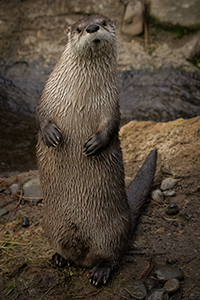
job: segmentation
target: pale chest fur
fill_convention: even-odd
[[[107,64],[101,59],[96,58],[95,60],[82,61],[81,59],[70,56],[67,47],[59,62],[50,76],[43,92],[42,99],[44,109],[49,116],[50,121],[55,122],[62,130],[66,131],[79,129],[81,128],[84,134],[84,130],[94,132],[97,130],[99,123],[104,121],[105,112],[111,111],[116,108],[118,101],[118,97],[117,93],[115,68],[108,68]]]

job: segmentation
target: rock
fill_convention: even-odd
[[[122,30],[123,33],[132,36],[134,36],[139,34],[142,33],[143,29],[144,13],[144,5],[143,1],[139,0],[133,0],[135,1],[131,1],[127,4],[123,21]]]
[[[165,282],[164,289],[166,289],[166,290],[170,295],[170,293],[174,293],[179,290],[180,286],[180,283],[178,279],[174,278],[171,278],[173,279],[169,279],[166,283]]]
[[[155,279],[151,278],[147,278],[145,281],[145,285],[148,291],[149,291],[155,288],[157,284]]]
[[[186,119],[200,115],[200,91],[198,88],[200,80],[200,73],[194,73],[177,70],[164,69],[152,71],[148,70],[140,70],[134,69],[129,71],[122,71],[118,72],[119,97],[120,103],[120,107],[123,124],[127,123],[133,120],[141,121],[150,120],[158,122],[166,122],[173,119],[182,118]],[[167,137],[166,135],[166,142],[172,135],[171,131]],[[183,140],[184,136],[180,135],[178,140],[182,139],[182,147],[183,145]],[[130,62],[135,59],[131,57]],[[161,53],[156,55],[160,57]],[[137,55],[135,58],[137,62]],[[168,58],[168,53],[166,54]]]
[[[168,258],[166,262],[171,265],[175,264],[177,261],[177,259],[175,258]]]
[[[12,193],[11,192],[9,188],[7,188],[4,190],[4,194],[8,195]]]
[[[155,271],[158,280],[163,283],[164,283],[170,279],[175,278],[179,280],[182,280],[184,277],[182,270],[177,269],[179,268],[167,266],[164,266]]]
[[[199,144],[200,136],[200,115],[199,117],[193,118],[187,120],[179,119],[178,120],[165,123],[156,123],[151,121],[145,122],[141,122],[133,121],[121,128],[120,133],[121,144],[123,151],[123,155],[126,173],[128,175],[136,173],[147,155],[152,149],[157,148],[158,150],[158,156],[157,171],[172,174],[173,177],[187,176],[193,173],[199,174],[200,164],[200,142]],[[138,147],[134,146],[136,145],[141,145]]]
[[[174,187],[177,183],[177,180],[173,178],[166,178],[162,181],[161,186],[162,187],[160,187],[162,191],[170,190],[174,188]]]
[[[21,184],[22,182],[22,186],[23,185],[30,180],[34,178],[39,176],[39,171],[37,170],[31,170],[27,172],[23,172],[18,175],[18,177],[20,181]]]
[[[128,297],[139,299],[141,300],[145,298],[147,294],[147,291],[145,286],[143,282],[139,280],[134,280],[131,284],[127,285],[124,289],[125,290]]]
[[[151,197],[154,201],[159,202],[163,202],[164,199],[162,191],[159,189],[155,190],[153,190],[151,194]]]
[[[179,212],[179,208],[177,204],[176,203],[173,203],[169,204],[165,211],[167,211],[165,212],[169,215],[174,215],[178,213]]]
[[[171,197],[176,195],[175,191],[171,189],[169,190],[167,190],[163,191],[163,195],[166,197]]]
[[[150,11],[150,15],[152,16],[158,21],[164,25],[174,26],[177,25],[194,29],[195,28],[200,28],[200,4],[199,0],[184,0],[186,1],[180,0],[165,0],[161,1],[157,0],[151,0]]]
[[[0,217],[1,217],[8,213],[9,211],[5,208],[1,208],[0,211]]]
[[[29,225],[29,221],[27,217],[25,215],[22,219],[22,227],[28,227]]]
[[[16,195],[16,193],[21,191],[21,189],[20,185],[16,183],[17,184],[13,184],[10,186],[10,190],[13,195]]]
[[[167,292],[164,288],[160,288],[162,289],[158,289],[151,291],[147,299],[148,300],[168,300],[169,298],[169,296]]]
[[[32,179],[27,182],[23,185],[24,194],[24,198],[26,197],[31,198],[31,196],[34,200],[34,198],[38,198],[38,200],[37,201],[43,198],[42,191],[40,183],[40,181],[39,177],[36,177]]]

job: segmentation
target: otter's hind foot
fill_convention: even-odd
[[[111,266],[108,264],[104,262],[97,264],[87,276],[88,276],[89,280],[90,283],[93,284],[98,287],[102,285],[102,284],[106,284],[110,276],[111,270]]]
[[[58,267],[71,266],[71,262],[65,259],[60,255],[57,253],[55,253],[52,257],[53,261],[55,262]]]

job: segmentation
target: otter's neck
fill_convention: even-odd
[[[91,109],[99,110],[103,106],[108,108],[113,106],[113,102],[118,101],[117,93],[116,72],[116,52],[112,56],[108,51],[108,55],[90,55],[82,57],[76,54],[71,47],[67,44],[66,48],[51,75],[47,84],[47,89],[52,91],[52,95],[55,101],[53,105],[60,111],[60,106],[67,113],[68,108],[72,107],[78,111],[81,111],[84,106],[84,111],[90,111]]]

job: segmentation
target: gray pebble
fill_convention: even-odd
[[[37,198],[41,198],[41,200],[43,196],[42,195],[42,191],[40,183],[39,177],[36,177],[32,179],[27,182],[23,185],[24,195],[24,197],[32,198],[30,197]]]
[[[164,288],[160,288],[162,289],[156,289],[151,291],[147,299],[148,300],[168,300],[169,298],[169,296],[167,292]]]
[[[27,217],[25,215],[22,219],[22,226],[24,227],[28,227],[29,225],[29,221]]]
[[[3,193],[7,195],[10,195],[11,193],[11,192],[9,188],[6,188]]]
[[[6,208],[2,208],[1,210],[0,208],[0,217],[1,217],[8,213],[9,212]]]
[[[164,199],[162,191],[159,189],[155,190],[153,190],[151,194],[151,197],[154,201],[159,202],[163,202]]]
[[[177,204],[176,203],[172,203],[165,209],[167,210],[165,210],[168,215],[174,215],[178,213],[179,212],[179,208]]]
[[[155,288],[157,284],[156,280],[152,278],[147,278],[145,281],[145,285],[148,291],[149,291]]]
[[[174,278],[171,279],[170,279],[165,283],[164,287],[169,294],[172,293],[174,293],[179,290],[180,286],[180,283],[178,279]]]
[[[13,195],[16,195],[16,193],[21,191],[21,189],[20,185],[16,183],[17,184],[13,184],[10,186],[10,190]]]
[[[177,261],[177,259],[175,258],[168,258],[166,262],[171,265],[175,264]]]
[[[177,269],[179,268],[168,266],[164,266],[156,270],[156,274],[157,278],[160,282],[164,283],[170,279],[175,278],[181,280],[182,280],[184,276],[182,270]]]
[[[177,184],[177,180],[173,178],[166,178],[162,181],[161,186],[162,187],[160,187],[162,191],[173,189],[176,184]]]
[[[129,297],[131,297],[141,300],[145,298],[147,294],[147,291],[145,286],[143,282],[139,280],[134,280],[132,284],[127,286],[124,290],[126,291]]]
[[[166,197],[171,197],[176,195],[175,191],[171,189],[169,190],[163,191],[163,195]]]

